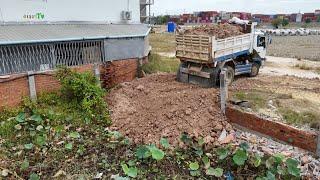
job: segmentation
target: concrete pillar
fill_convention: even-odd
[[[35,82],[34,72],[32,71],[30,71],[26,74],[28,74],[28,79],[29,89],[29,93],[31,100],[36,101],[37,99],[36,87]]]
[[[319,158],[320,156],[320,129],[318,132],[317,148],[317,150],[316,154]]]
[[[100,87],[101,85],[100,72],[100,68],[99,64],[96,64],[95,62],[94,67],[94,74],[97,80],[97,83]]]
[[[226,103],[228,96],[228,89],[227,89],[228,87],[226,75],[226,70],[224,69],[223,68],[220,74],[220,99],[221,110],[225,115],[226,111]]]

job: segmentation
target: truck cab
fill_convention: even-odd
[[[268,42],[267,38],[264,33],[260,32],[258,32],[256,31],[254,35],[254,39],[253,48],[256,53],[260,59],[261,58],[262,60],[266,60],[266,56],[267,48],[269,42]]]

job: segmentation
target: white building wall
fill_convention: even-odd
[[[9,22],[43,22],[48,21],[52,22],[61,21],[92,21],[96,22],[119,23],[124,23],[121,19],[121,12],[126,10],[132,11],[132,19],[130,23],[140,23],[140,9],[139,0],[0,0],[0,21]]]

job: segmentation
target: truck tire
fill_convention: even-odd
[[[250,75],[250,77],[255,77],[259,74],[260,66],[259,64],[255,63],[253,63],[252,68]]]
[[[228,66],[224,67],[228,70],[226,72],[227,84],[229,85],[234,81],[235,73],[235,72],[234,68],[230,66]]]

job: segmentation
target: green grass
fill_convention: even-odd
[[[178,59],[161,56],[157,54],[151,54],[150,58],[148,63],[142,66],[142,69],[148,74],[160,72],[166,72],[170,73],[177,72],[180,62]]]
[[[307,112],[309,111],[303,112],[297,112],[293,110],[283,107],[282,106],[279,110],[280,113],[286,122],[290,124],[313,124],[317,122],[320,122],[319,116],[318,116],[313,112]]]
[[[151,34],[150,37],[150,45],[151,45],[154,52],[174,52],[176,47],[175,38],[174,34],[162,33],[160,34]]]
[[[268,99],[270,98],[269,94],[267,92],[259,91],[240,91],[233,94],[234,98],[238,100],[244,101],[244,100],[249,102],[253,107],[256,110],[263,108],[266,108],[267,106]]]

